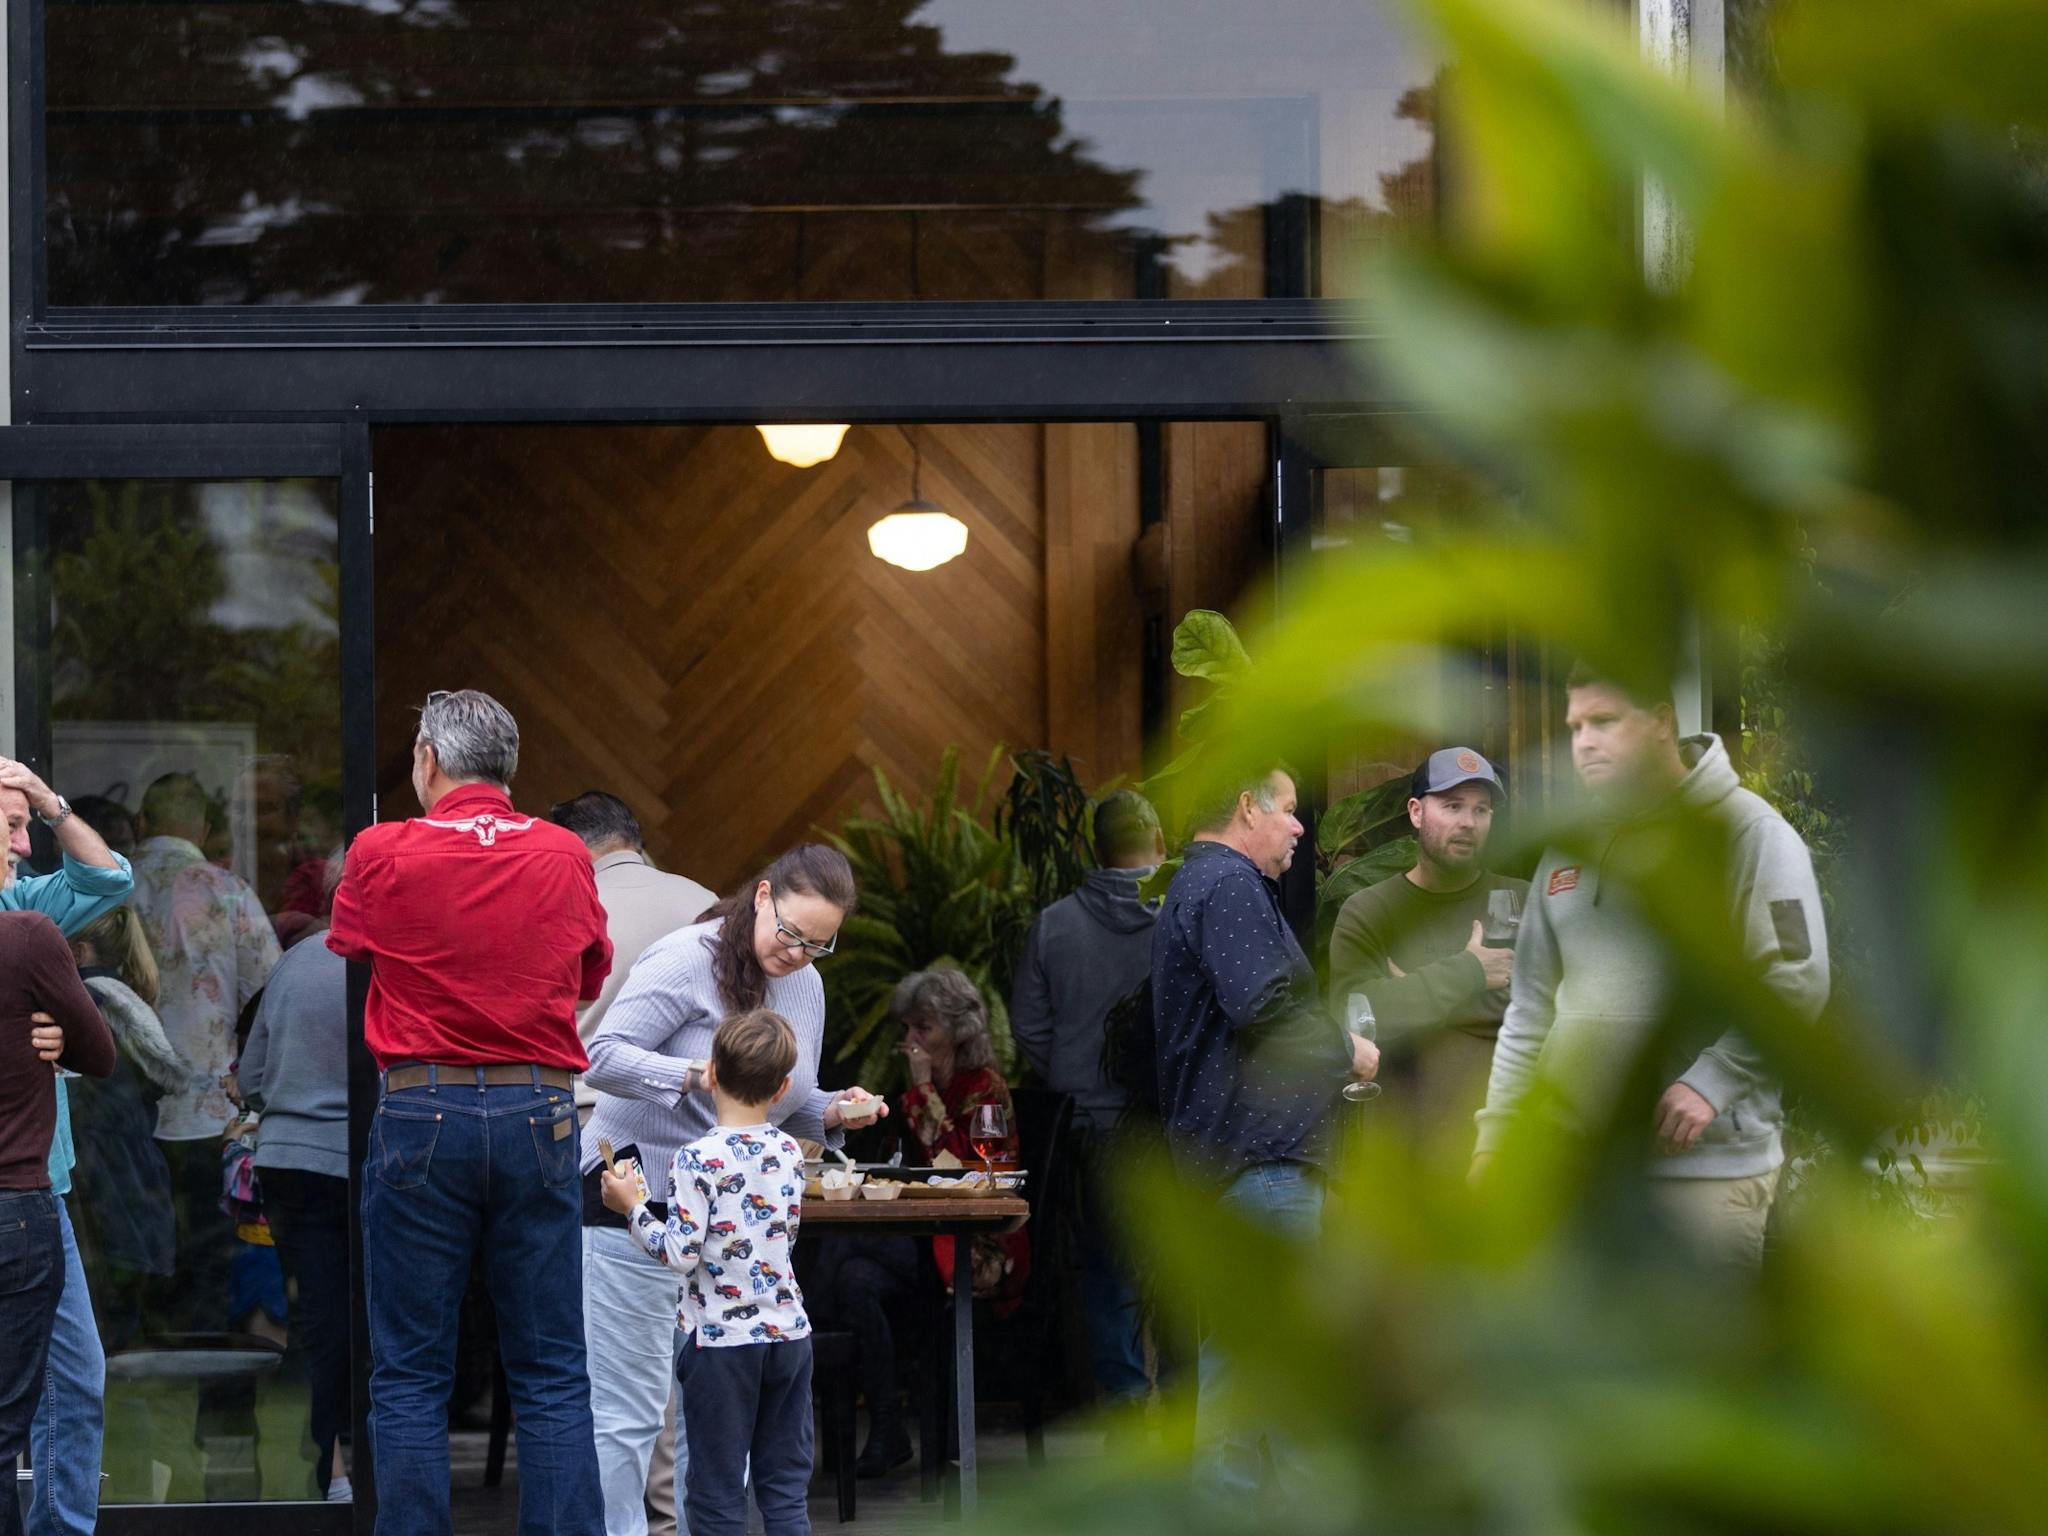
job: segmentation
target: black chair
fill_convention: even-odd
[[[1061,1344],[1060,1278],[1066,1263],[1066,1242],[1071,1223],[1073,1176],[1070,1155],[1073,1114],[1072,1097],[1049,1089],[1013,1089],[1020,1162],[1028,1175],[1024,1193],[1031,1212],[1026,1230],[1031,1234],[1031,1267],[1022,1296],[1007,1316],[997,1319],[992,1303],[977,1303],[977,1395],[981,1396],[982,1362],[987,1361],[991,1382],[1011,1387],[1021,1411],[1030,1465],[1044,1462],[1043,1425],[1049,1362],[1063,1362],[1067,1355]]]
[[[856,1517],[856,1394],[857,1346],[853,1333],[839,1330],[813,1330],[814,1386],[821,1403],[822,1434],[821,1443],[822,1459],[829,1463],[835,1477],[838,1522],[847,1523]]]

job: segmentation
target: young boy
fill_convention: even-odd
[[[812,1468],[811,1331],[791,1265],[804,1181],[803,1157],[795,1141],[767,1121],[767,1110],[787,1093],[798,1050],[792,1028],[781,1016],[764,1008],[729,1018],[717,1028],[704,1081],[716,1105],[716,1129],[677,1151],[671,1167],[668,1220],[662,1224],[639,1199],[636,1178],[603,1171],[605,1205],[627,1216],[637,1240],[684,1279],[677,1323],[685,1338],[676,1366],[681,1388],[681,1426],[687,1430],[686,1524],[693,1536],[744,1536],[748,1467],[767,1536],[808,1536],[807,1490]]]

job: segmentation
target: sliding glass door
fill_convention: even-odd
[[[368,674],[351,683],[349,653],[368,638],[367,480],[339,429],[18,428],[0,431],[6,549],[10,702],[0,713],[0,752],[29,766],[135,874],[133,893],[111,914],[54,898],[93,889],[94,875],[38,820],[8,899],[57,914],[121,1050],[111,1078],[57,1080],[69,1133],[67,1210],[85,1288],[68,1296],[56,1338],[71,1352],[95,1339],[106,1359],[103,1530],[233,1521],[238,1532],[287,1518],[294,1530],[344,1529],[351,1511],[320,1500],[353,1439],[348,1040],[300,1043],[290,1070],[267,1083],[331,1117],[314,1154],[288,1155],[266,1189],[261,1124],[235,1072],[246,1050],[254,1067],[268,1037],[250,1039],[269,974],[295,945],[318,943],[345,836],[368,816],[347,722]],[[75,1467],[86,1451],[57,1445],[51,1465]]]

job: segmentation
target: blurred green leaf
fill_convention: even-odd
[[[1174,629],[1171,645],[1171,664],[1179,675],[1216,682],[1230,682],[1240,677],[1249,669],[1250,661],[1234,627],[1225,616],[1212,610],[1196,609],[1186,614]]]
[[[1625,10],[1546,0],[1422,0],[1417,14],[1449,53],[1437,98],[1456,169],[1436,239],[1387,248],[1358,283],[1372,297],[1374,386],[1421,409],[1433,459],[1458,460],[1472,486],[1426,542],[1361,544],[1319,558],[1277,622],[1249,628],[1192,721],[1201,746],[1175,763],[1176,790],[1191,801],[1277,756],[1316,764],[1362,740],[1481,740],[1483,699],[1415,686],[1508,637],[1549,666],[1579,655],[1635,687],[1666,688],[1699,657],[1737,657],[1744,769],[1812,844],[1827,879],[1836,997],[1812,1022],[1760,983],[1753,939],[1726,908],[1730,848],[1712,823],[1674,817],[1611,886],[1655,944],[1666,1006],[1604,1093],[1553,1058],[1476,1188],[1469,1126],[1426,1117],[1398,1086],[1347,1118],[1322,1243],[1277,1242],[1154,1159],[1132,1158],[1120,1208],[1160,1297],[1162,1327],[1202,1312],[1240,1367],[1214,1413],[1293,1441],[1309,1481],[1263,1517],[1204,1500],[1150,1461],[1035,1485],[1007,1529],[1660,1533],[2010,1533],[2048,1529],[2036,1465],[2048,1428],[2048,838],[2040,748],[2048,730],[2048,166],[2048,9],[2034,0],[1798,0],[1740,16],[1742,38],[1783,70],[1724,117],[1639,59]],[[1757,1047],[1800,1107],[1758,1283],[1703,1268],[1656,1212],[1648,1111],[1673,1072],[1732,1027]],[[1326,813],[1322,910],[1401,860],[1376,808],[1356,799]],[[1569,795],[1538,806],[1519,793],[1515,830],[1591,862],[1608,855],[1614,828]],[[1650,178],[1686,219],[1690,259],[1646,275],[1635,235]]]

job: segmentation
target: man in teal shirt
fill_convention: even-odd
[[[56,1082],[58,1115],[49,1166],[65,1254],[65,1281],[51,1338],[46,1389],[41,1393],[33,1425],[34,1497],[26,1526],[32,1536],[55,1536],[61,1532],[91,1533],[96,1526],[102,1453],[105,1364],[76,1241],[63,1198],[69,1191],[73,1154],[66,1087],[60,1078]],[[134,881],[128,864],[25,764],[0,755],[0,814],[6,818],[8,837],[4,874],[0,874],[0,910],[35,910],[48,916],[68,938],[126,900]],[[32,814],[50,828],[64,858],[60,871],[16,880],[17,865],[30,853],[28,820]]]

